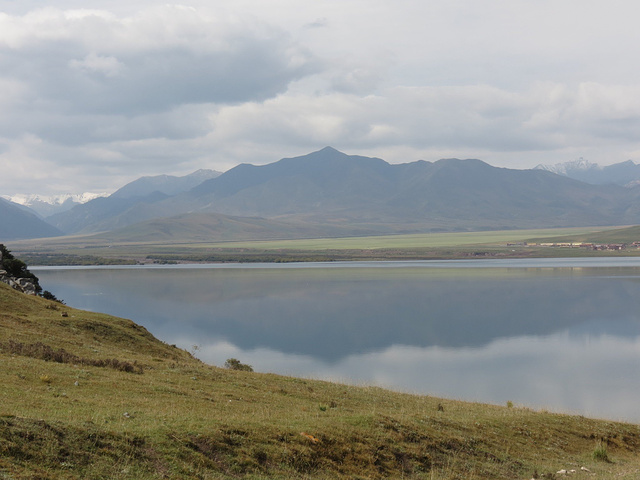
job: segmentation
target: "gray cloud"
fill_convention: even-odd
[[[159,10],[151,10],[132,18],[117,18],[100,12],[71,14],[57,11],[42,11],[37,14],[2,19],[8,32],[0,36],[0,70],[4,79],[18,81],[29,90],[25,100],[49,105],[60,112],[138,115],[147,112],[163,111],[185,103],[231,103],[262,100],[284,91],[292,80],[308,74],[313,68],[311,55],[292,43],[287,36],[279,32],[256,32],[237,26],[229,26],[201,16],[194,10],[176,7],[167,7]]]

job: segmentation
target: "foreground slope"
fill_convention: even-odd
[[[395,393],[376,388],[355,387],[265,374],[225,370],[203,364],[184,351],[157,340],[144,329],[130,321],[96,313],[85,312],[18,293],[0,283],[0,383],[0,472],[7,478],[227,478],[231,477],[270,478],[528,478],[564,469],[575,469],[577,478],[636,478],[640,473],[640,427],[633,425],[539,412],[526,409],[490,406]]]

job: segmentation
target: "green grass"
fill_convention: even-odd
[[[585,228],[510,230],[506,230],[471,232],[456,232],[394,235],[340,238],[326,238],[302,240],[257,241],[241,242],[229,242],[222,244],[208,244],[209,248],[223,247],[230,248],[246,248],[272,250],[284,249],[303,250],[342,250],[393,249],[455,247],[475,245],[500,244],[524,241],[534,236],[563,235],[575,234],[580,235],[595,231],[602,231],[603,227],[592,228]]]
[[[516,247],[507,247],[507,243],[523,242],[535,238],[546,238],[550,236],[564,238],[568,235],[578,237],[605,232],[616,227],[582,227],[578,228],[511,230],[472,232],[434,233],[297,240],[279,240],[220,242],[177,243],[149,242],[125,242],[109,244],[99,237],[85,236],[52,238],[12,242],[8,245],[12,251],[33,265],[49,264],[128,263],[139,261],[201,261],[208,262],[231,261],[239,262],[256,261],[308,261],[463,258],[481,256],[552,256],[575,255],[575,252],[558,254],[550,249],[524,249]]]
[[[534,472],[550,474],[561,469],[587,468],[600,479],[639,478],[640,469],[640,426],[543,412],[516,407],[495,406],[398,393],[372,387],[358,387],[275,375],[224,369],[202,363],[187,352],[154,339],[147,330],[128,320],[61,306],[56,311],[47,300],[22,295],[0,283],[0,399],[0,478],[29,479],[139,478],[144,479],[289,478],[312,479],[349,478],[482,479],[531,478]],[[34,351],[6,348],[8,341],[28,346],[40,342],[54,352],[67,351],[66,362],[30,354]],[[99,362],[110,359],[142,366],[142,373],[122,371]],[[593,458],[596,442],[606,445],[608,462]],[[593,478],[580,472],[575,478]],[[94,359],[95,364],[77,359]]]

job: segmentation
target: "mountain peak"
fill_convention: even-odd
[[[558,174],[566,176],[570,176],[571,172],[579,171],[600,170],[601,168],[598,164],[592,163],[588,160],[585,160],[582,156],[579,159],[567,162],[554,164],[555,165],[547,165],[539,164],[534,169],[546,170]]]
[[[318,153],[322,152],[329,153],[339,153],[343,154],[345,153],[341,152],[333,147],[329,146],[327,146],[316,152]]]

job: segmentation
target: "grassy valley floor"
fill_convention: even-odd
[[[536,411],[516,406],[493,406],[396,393],[374,387],[359,387],[267,374],[230,370],[204,364],[186,352],[158,340],[132,321],[74,309],[50,301],[21,294],[0,283],[0,479],[84,479],[88,478],[131,479],[299,478],[309,479],[354,478],[496,479],[563,478],[562,469],[575,478],[640,478],[640,426]]]
[[[640,255],[640,249],[634,245],[619,251],[540,246],[544,242],[579,242],[630,243],[640,240],[640,227],[575,227],[567,228],[410,234],[359,237],[282,240],[263,240],[212,242],[194,242],[185,238],[174,238],[170,241],[145,242],[109,241],[99,235],[62,237],[9,242],[10,249],[30,265],[103,265],[149,263],[286,262],[414,260],[486,258],[612,257]]]

